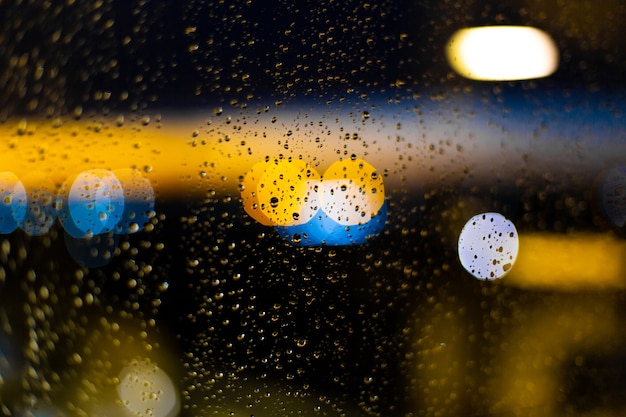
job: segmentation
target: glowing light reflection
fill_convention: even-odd
[[[25,217],[22,222],[21,227],[26,233],[32,236],[42,235],[48,232],[55,220],[57,215],[55,205],[56,188],[50,179],[41,173],[33,172],[24,177],[23,181],[27,194],[28,206]]]
[[[626,288],[626,242],[610,234],[591,234],[563,235],[543,233],[520,235],[520,251],[515,268],[507,278],[507,284],[527,288],[544,288],[562,290],[617,288]]]
[[[378,174],[374,167],[361,159],[353,159],[336,161],[325,171],[322,178],[320,194],[320,203],[323,211],[340,225],[356,225],[368,222],[376,214],[383,204],[385,194],[382,176]]]
[[[601,209],[603,214],[613,227],[621,228],[626,226],[626,167],[613,167],[602,175],[597,192],[597,197],[600,201]]]
[[[89,237],[112,230],[120,220],[124,207],[124,196],[120,182],[109,170],[94,169],[80,173],[74,179],[69,179],[59,194],[57,206],[59,218],[67,233],[76,238],[82,238]]]
[[[487,26],[463,29],[454,33],[448,43],[446,50],[447,59],[452,68],[459,74],[464,77],[476,80],[483,80],[500,81],[534,79],[548,76],[555,72],[558,66],[559,57],[558,50],[554,41],[548,34],[536,28],[519,26]]]
[[[315,188],[320,175],[310,166],[301,160],[287,160],[278,159],[258,163],[245,175],[241,193],[244,203],[244,209],[252,217],[263,225],[277,225],[281,226],[302,224],[307,222],[317,210],[317,198]]]
[[[120,400],[125,407],[133,416],[158,417],[176,417],[180,411],[180,399],[175,386],[170,377],[160,368],[155,364],[149,361],[139,361],[135,360],[121,371],[118,378],[117,392]]]
[[[154,215],[155,198],[154,191],[149,179],[139,171],[135,169],[123,169],[113,170],[113,173],[120,182],[124,196],[124,207],[119,220],[113,229],[114,233],[121,234],[131,234],[140,231],[150,220]]]
[[[103,234],[99,234],[91,237],[81,238],[74,237],[66,231],[64,237],[66,248],[73,259],[81,265],[90,268],[97,268],[105,266],[112,261],[115,251],[119,243],[119,237],[111,232]]]
[[[338,223],[327,214],[321,210],[308,222],[302,225],[283,227],[276,227],[278,234],[286,240],[293,244],[301,246],[317,246],[324,245],[328,246],[357,245],[365,244],[370,239],[380,234],[383,230],[386,224],[388,209],[388,203],[385,202],[378,212],[366,223],[347,226]]]
[[[460,234],[458,242],[458,253],[461,264],[466,270],[476,278],[485,280],[501,278],[510,272],[517,258],[519,246],[518,234],[513,223],[498,213],[484,213],[472,217],[466,224]]]
[[[0,234],[9,234],[16,230],[23,221],[26,214],[27,204],[27,198],[25,189],[23,185],[16,175],[11,172],[0,172]]]
[[[278,234],[291,243],[302,246],[331,245],[329,246],[365,244],[368,239],[381,233],[387,220],[387,209],[383,179],[372,165],[361,159],[353,157],[346,160],[340,160],[330,165],[321,178],[314,168],[300,160],[267,159],[254,165],[244,177],[241,186],[241,193],[244,209],[248,214],[260,223],[267,226],[275,226]]]

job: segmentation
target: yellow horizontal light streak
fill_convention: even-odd
[[[281,125],[272,121],[275,116],[250,114],[255,123],[241,124],[226,122],[224,116],[209,126],[205,111],[190,115],[170,114],[163,117],[161,122],[153,120],[146,124],[138,117],[120,123],[116,117],[96,116],[90,118],[28,119],[11,119],[0,124],[0,172],[13,172],[20,180],[34,173],[43,176],[59,187],[68,178],[90,169],[103,169],[110,170],[135,168],[143,172],[150,181],[157,197],[175,198],[205,196],[210,189],[219,195],[238,194],[241,180],[254,165],[267,157],[300,159],[321,172],[340,159],[348,159],[354,154],[370,163],[385,175],[384,182],[396,186],[404,184],[407,178],[419,177],[421,181],[441,182],[441,177],[427,166],[408,164],[398,160],[395,138],[395,122],[387,127],[394,136],[381,134],[379,125],[355,126],[351,119],[344,122],[335,117],[326,125],[313,127],[292,137],[288,148],[284,132],[299,129],[298,113],[282,111],[273,113],[280,115]],[[364,139],[347,142],[343,139],[345,125],[362,132]],[[310,117],[316,121],[325,119],[315,110]]]
[[[567,142],[555,137],[558,131],[527,144],[525,130],[513,126],[510,133],[503,138],[500,125],[490,125],[482,114],[471,120],[460,119],[453,124],[433,113],[424,127],[415,110],[407,112],[404,106],[382,106],[364,123],[352,105],[338,108],[305,103],[297,103],[259,113],[253,109],[233,109],[231,114],[213,115],[209,108],[186,112],[166,109],[160,119],[153,112],[149,123],[134,113],[126,113],[124,122],[120,123],[118,116],[99,115],[53,119],[15,118],[0,123],[0,172],[13,172],[21,181],[31,174],[43,175],[59,187],[67,178],[92,169],[111,170],[137,168],[149,179],[157,198],[202,197],[212,190],[218,195],[239,196],[240,179],[257,163],[267,157],[300,159],[322,173],[335,162],[355,155],[375,167],[383,177],[386,195],[390,196],[400,192],[456,186],[471,173],[471,182],[491,184],[497,171],[498,181],[513,183],[522,176],[531,180],[534,173],[558,175],[563,168],[579,173],[577,179],[582,185],[592,181],[596,174],[625,152],[625,143],[597,145],[595,141],[576,142],[575,149]],[[580,129],[595,133],[596,125],[581,124]],[[358,140],[345,138],[358,132]]]
[[[322,171],[340,158],[348,158],[352,152],[364,157],[361,142],[354,141],[348,154],[338,156],[333,138],[330,146],[321,147],[310,134],[292,139],[293,149],[286,150],[284,132],[292,126],[278,125],[261,119],[258,124],[237,131],[230,123],[222,123],[214,127],[206,127],[206,120],[200,113],[190,117],[175,115],[162,122],[142,123],[140,119],[120,123],[113,117],[98,116],[91,119],[12,119],[0,124],[0,172],[13,172],[20,180],[34,173],[44,176],[58,187],[68,178],[93,168],[110,170],[135,168],[143,172],[150,181],[157,197],[205,196],[210,189],[221,195],[239,193],[240,182],[251,167],[266,157],[301,159]],[[396,152],[364,156],[376,166],[382,166],[381,158],[387,158],[386,167],[392,162]],[[292,114],[284,112],[285,120],[295,124]],[[370,141],[381,135],[374,133],[366,137]],[[339,134],[343,131],[338,124],[335,132]]]
[[[590,233],[570,235],[560,235],[543,233],[520,234],[519,254],[516,262],[510,273],[505,279],[507,284],[532,289],[576,290],[585,289],[621,289],[626,288],[626,241],[617,238],[609,234],[594,234]]]
[[[0,171],[14,173],[20,179],[34,173],[42,174],[58,186],[71,176],[90,169],[109,169],[136,168],[145,174],[150,181],[157,195],[191,195],[195,193],[205,193],[209,189],[224,182],[208,176],[211,161],[224,161],[223,155],[213,155],[205,149],[200,150],[192,146],[190,130],[178,131],[166,130],[158,123],[153,122],[147,125],[137,122],[117,123],[114,118],[109,120],[101,118],[96,120],[65,120],[59,119],[37,120],[10,120],[0,125]],[[231,158],[220,166],[221,176],[226,176],[238,167],[243,161]]]
[[[559,57],[558,50],[554,41],[547,33],[533,27],[515,26],[486,26],[462,29],[453,34],[446,48],[446,53],[449,64],[458,74],[469,79],[493,81],[521,80],[539,78],[548,76],[555,72],[558,66]]]

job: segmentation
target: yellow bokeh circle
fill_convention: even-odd
[[[317,212],[319,205],[317,195],[317,189],[320,178],[319,173],[307,163],[301,160],[279,159],[261,161],[254,165],[244,178],[242,184],[243,188],[241,193],[245,211],[261,224],[271,226],[288,226],[306,223]]]

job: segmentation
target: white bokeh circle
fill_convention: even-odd
[[[154,363],[147,360],[143,361],[134,360],[119,373],[117,391],[119,399],[127,411],[132,415],[138,417],[177,417],[180,411],[180,399],[175,386],[170,377]]]
[[[466,223],[461,232],[458,241],[458,253],[461,264],[470,274],[479,279],[486,280],[502,278],[510,271],[517,257],[519,248],[519,239],[517,231],[513,223],[500,214],[496,213],[483,213],[473,217]]]

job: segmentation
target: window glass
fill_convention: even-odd
[[[621,415],[625,409],[624,297],[626,286],[626,142],[623,27],[626,9],[619,1],[391,1],[218,1],[18,0],[0,5],[0,415],[52,416],[402,416]]]

